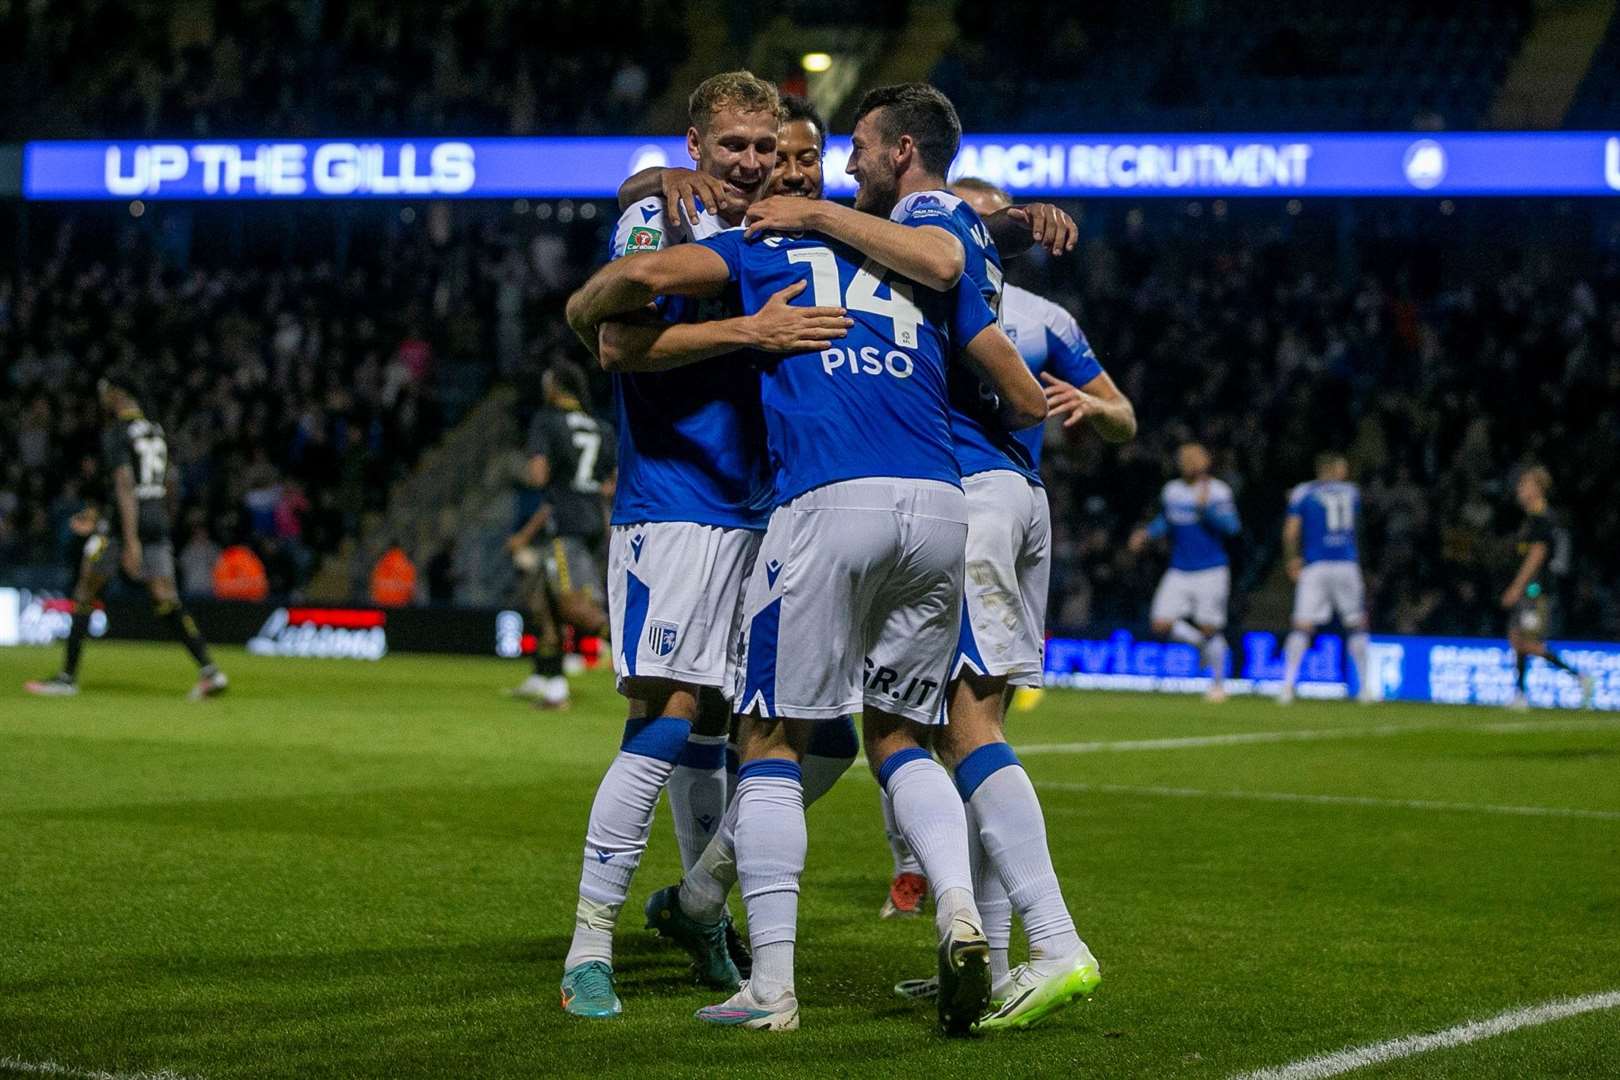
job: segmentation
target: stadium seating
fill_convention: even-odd
[[[1453,18],[1464,5],[1442,2],[1412,4],[1381,0],[1349,6],[1316,0],[1288,5],[1281,19],[1276,5],[1250,0],[1219,0],[1198,4],[1088,5],[1065,10],[1033,1],[996,8],[959,4],[960,41],[935,72],[935,81],[955,96],[967,127],[987,131],[1355,130],[1425,127],[1471,128],[1479,124],[1528,24],[1528,4],[1507,2],[1466,5],[1468,18]],[[1045,24],[1050,30],[1032,35],[1031,27]]]

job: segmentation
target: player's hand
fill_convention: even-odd
[[[1197,498],[1196,505],[1200,511],[1207,509],[1209,503],[1210,493],[1210,485],[1209,478],[1206,477],[1199,482],[1197,489]]]
[[[141,542],[137,539],[126,541],[122,548],[121,563],[122,569],[130,578],[139,580],[142,576],[143,552]]]
[[[1048,418],[1064,416],[1062,427],[1066,429],[1074,426],[1100,411],[1104,406],[1103,400],[1043,371],[1040,377],[1044,384],[1044,390],[1048,406]]]
[[[723,181],[708,174],[685,168],[666,167],[660,176],[661,192],[667,217],[674,225],[683,222],[694,227],[698,221],[700,201],[703,208],[712,212],[721,213],[737,209],[735,198],[728,193]]]
[[[1150,539],[1148,531],[1145,527],[1139,527],[1131,533],[1128,542],[1128,550],[1134,554],[1140,554],[1146,547]]]
[[[1519,603],[1522,597],[1522,590],[1514,586],[1510,585],[1502,594],[1500,598],[1500,606],[1504,609],[1511,609]]]
[[[1046,203],[1030,203],[1009,208],[1007,212],[1010,218],[1026,225],[1031,229],[1033,245],[1046,249],[1052,256],[1061,256],[1073,250],[1078,240],[1078,228],[1071,216],[1056,206]]]
[[[801,197],[777,195],[767,198],[755,203],[746,210],[744,218],[746,224],[745,237],[752,238],[762,232],[771,231],[794,233],[813,230],[821,200]]]
[[[1297,583],[1301,576],[1304,565],[1304,560],[1302,556],[1294,556],[1287,561],[1287,572],[1291,581]]]
[[[77,512],[70,518],[69,527],[73,534],[80,537],[87,537],[95,531],[98,516],[95,510],[90,508],[86,508]]]
[[[820,350],[830,342],[844,337],[853,323],[842,307],[814,307],[794,306],[788,302],[804,291],[808,283],[800,280],[773,294],[765,305],[748,320],[754,347],[771,353],[791,353]]]
[[[514,555],[521,549],[526,546],[526,541],[522,533],[515,533],[506,538],[503,544],[503,548],[508,555]]]

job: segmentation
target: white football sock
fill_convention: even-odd
[[[1347,639],[1346,644],[1360,684],[1360,691],[1363,698],[1370,697],[1368,683],[1371,676],[1369,665],[1369,636],[1364,630],[1350,633]]]
[[[897,824],[924,869],[936,899],[936,925],[942,934],[956,913],[963,912],[979,923],[978,911],[972,900],[972,875],[969,863],[966,820],[963,805],[943,767],[920,748],[910,748],[891,755],[883,764],[878,777],[892,801]]]
[[[894,877],[903,873],[922,874],[922,868],[915,855],[906,843],[904,836],[895,821],[892,802],[887,792],[880,789],[879,794],[885,830],[891,853]]]
[[[709,924],[721,916],[731,889],[737,882],[735,847],[737,804],[733,799],[713,838],[695,864],[689,868],[681,885],[679,897],[681,908],[690,917]],[[802,764],[804,803],[807,808],[829,790],[852,764],[858,745],[852,722],[847,718],[840,722],[831,722],[817,727],[835,728],[841,722],[847,731],[847,738],[836,731],[826,738],[812,737],[810,749],[830,752],[807,754]],[[830,756],[844,753],[848,756]]]
[[[1178,619],[1172,625],[1169,636],[1174,640],[1192,645],[1201,649],[1206,641],[1206,637],[1200,630],[1185,619]]]
[[[1217,632],[1208,639],[1204,652],[1205,663],[1211,669],[1213,686],[1219,688],[1224,685],[1226,664],[1229,648],[1227,640],[1223,633]]]
[[[749,981],[755,997],[764,1004],[774,1001],[794,988],[794,951],[800,878],[804,868],[807,846],[803,788],[798,764],[780,759],[764,759],[745,763],[739,773],[737,826],[735,839],[739,882],[747,914],[753,966]]]
[[[1309,646],[1309,636],[1295,628],[1288,636],[1285,645],[1285,661],[1284,688],[1286,693],[1292,693],[1297,683],[1304,656]]]
[[[678,897],[683,912],[699,922],[712,923],[718,920],[725,910],[727,898],[737,879],[735,836],[739,803],[734,799],[730,805],[713,840],[708,844],[695,864],[686,871],[680,886]]]
[[[1081,944],[1072,917],[1066,907],[1049,852],[1043,814],[1034,787],[1009,746],[993,742],[974,751],[957,767],[957,784],[972,808],[987,858],[992,862],[1029,939],[1032,967],[1072,956]]]
[[[726,736],[690,734],[669,780],[668,794],[683,870],[688,869],[696,863],[718,826],[726,809],[727,783],[725,764]]]
[[[658,797],[667,782],[690,728],[688,722],[675,716],[628,723],[621,748],[599,784],[588,821],[574,937],[564,966],[570,968],[591,959],[611,964],[613,924],[628,895],[629,885],[647,845]]]
[[[993,986],[1005,980],[1010,969],[1009,956],[1012,922],[1012,912],[1010,900],[993,863],[984,852],[977,817],[970,803],[965,808],[969,839],[970,859],[974,875],[974,895],[990,950],[990,972]]]

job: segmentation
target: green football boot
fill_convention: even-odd
[[[613,1018],[622,1014],[622,1005],[615,991],[612,968],[602,961],[588,961],[565,971],[561,984],[561,1007],[569,1014],[585,1018]]]
[[[645,906],[646,928],[682,947],[692,959],[699,979],[704,984],[718,989],[737,990],[743,982],[728,950],[725,919],[706,925],[688,916],[679,905],[679,885],[664,888],[651,895]]]

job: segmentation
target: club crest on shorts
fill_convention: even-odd
[[[646,641],[651,654],[658,657],[668,657],[674,650],[678,639],[679,629],[677,624],[659,621],[651,621],[648,626]]]

